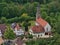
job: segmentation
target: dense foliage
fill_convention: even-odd
[[[10,40],[15,39],[16,35],[15,37],[15,34],[12,29],[8,28],[7,29],[4,34],[4,38]]]
[[[60,41],[59,40],[60,40],[59,35],[60,35],[60,0],[0,0],[0,23],[8,23],[9,24],[13,22],[19,22],[19,23],[22,23],[25,22],[26,20],[32,21],[35,20],[35,17],[36,17],[36,8],[38,3],[40,3],[40,13],[42,18],[46,20],[47,22],[49,22],[50,25],[52,26],[52,32],[54,37],[55,36],[54,38],[51,39],[49,39],[50,41],[49,41],[49,44],[45,42],[48,42],[47,40],[44,41],[43,39],[39,41],[37,40],[38,42],[36,42],[36,44],[35,44],[34,40],[33,42],[28,42],[27,44],[30,45],[30,44],[33,45],[34,44],[34,45],[40,45],[41,44],[41,45],[60,45]],[[38,42],[40,42],[38,43]],[[33,23],[32,24],[33,24]],[[28,43],[29,43],[29,44]],[[46,44],[45,43],[46,43]]]

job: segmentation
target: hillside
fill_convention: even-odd
[[[16,22],[22,24],[23,27],[24,25],[23,24],[26,20],[30,21],[31,25],[34,25],[34,23],[36,16],[36,12],[37,8],[36,8],[39,2],[40,4],[40,11],[41,17],[47,21],[47,23],[48,21],[52,28],[52,33],[54,37],[53,38],[45,39],[46,40],[41,39],[39,40],[41,41],[37,40],[39,42],[33,41],[31,41],[27,42],[27,45],[60,45],[60,0],[0,0],[0,24],[6,23],[4,24],[10,24],[14,22]],[[33,42],[33,43],[32,44],[32,42]]]

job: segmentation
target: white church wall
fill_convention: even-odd
[[[48,24],[44,27],[45,31],[46,32],[50,32],[51,30],[51,26],[47,23]]]

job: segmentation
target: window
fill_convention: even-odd
[[[48,35],[47,31],[45,34],[46,35]]]
[[[39,38],[39,35],[38,36]]]
[[[42,34],[41,35],[42,37]]]

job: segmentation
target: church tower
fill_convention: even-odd
[[[36,19],[41,17],[40,12],[40,4],[38,3],[36,15]]]

